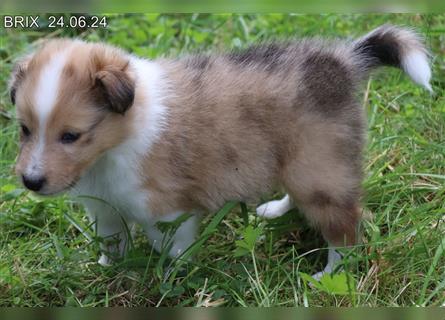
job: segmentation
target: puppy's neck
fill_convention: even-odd
[[[141,164],[145,156],[149,154],[152,146],[158,141],[167,125],[167,110],[163,103],[164,98],[167,93],[167,86],[163,74],[162,68],[155,62],[131,56],[129,68],[134,77],[136,86],[134,103],[125,115],[122,116],[122,125],[129,126],[130,129],[128,134],[121,143],[104,152],[101,157],[91,165],[89,169],[85,171],[78,185],[81,190],[84,186],[91,185],[92,180],[108,180],[118,171],[130,171],[138,172]],[[115,130],[121,130],[120,126],[116,126]],[[92,189],[87,188],[87,191]]]

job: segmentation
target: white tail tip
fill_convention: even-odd
[[[422,51],[418,50],[414,50],[407,53],[402,59],[402,66],[405,71],[411,78],[415,82],[420,85],[424,86],[428,91],[433,92],[432,88],[430,84],[431,74],[431,70],[428,61],[427,55]]]

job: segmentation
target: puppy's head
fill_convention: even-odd
[[[76,40],[59,39],[45,43],[37,52],[25,58],[16,65],[10,81],[11,100],[16,106],[20,129],[20,153],[16,167],[16,173],[28,189],[47,195],[63,191],[74,185],[87,168],[107,150],[121,143],[130,132],[131,107],[133,103],[135,91],[134,77],[130,70],[128,56],[117,49],[104,45],[87,43]]]

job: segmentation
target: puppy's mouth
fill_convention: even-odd
[[[55,196],[60,195],[74,189],[79,179],[77,178],[75,179],[74,179],[68,184],[60,188],[54,189],[53,189],[49,187],[45,187],[38,191],[32,191],[35,193],[41,196]]]

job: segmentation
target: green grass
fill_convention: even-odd
[[[93,306],[123,305],[128,306],[199,306],[214,305],[237,306],[379,306],[445,305],[445,76],[445,15],[388,15],[180,15],[110,16],[108,29],[75,30],[71,29],[1,30],[0,109],[0,189],[0,306],[47,306],[70,305]],[[362,244],[345,257],[346,272],[321,285],[309,285],[305,274],[312,274],[322,268],[326,258],[325,246],[319,234],[309,228],[296,210],[274,221],[264,221],[250,214],[254,208],[231,203],[216,215],[207,217],[202,225],[200,242],[190,252],[195,254],[192,262],[170,261],[150,248],[141,231],[133,238],[134,244],[127,258],[108,268],[98,266],[99,242],[81,207],[69,198],[37,198],[22,189],[13,173],[14,160],[17,154],[17,126],[6,86],[13,60],[26,51],[39,39],[60,36],[76,36],[91,40],[103,40],[144,56],[176,55],[181,52],[217,50],[243,46],[260,40],[313,35],[352,37],[358,36],[385,22],[416,27],[424,35],[433,55],[434,65],[433,96],[413,84],[400,70],[388,69],[373,75],[363,90],[363,107],[368,111],[369,135],[366,156],[363,206],[367,217],[363,224]]]

